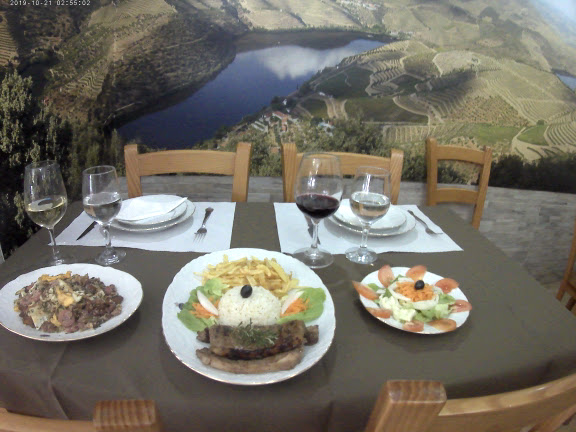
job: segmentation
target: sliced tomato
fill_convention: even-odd
[[[415,281],[422,280],[427,270],[426,266],[422,265],[418,265],[411,268],[407,271],[406,276],[414,280]]]
[[[391,317],[392,312],[390,310],[382,308],[366,308],[372,315],[378,318],[386,319]]]
[[[472,309],[472,305],[468,302],[464,300],[456,300],[454,304],[451,307],[451,312],[454,313],[463,312],[468,311]]]
[[[388,265],[383,265],[378,272],[378,279],[383,286],[383,287],[387,288],[395,277],[393,272],[390,266]]]
[[[450,319],[439,319],[428,322],[428,326],[429,325],[443,332],[447,332],[455,330],[457,328],[457,324],[454,320]]]
[[[423,331],[424,327],[424,323],[420,321],[416,320],[414,321],[409,321],[405,323],[404,324],[402,328],[407,331],[414,332],[419,332]]]
[[[459,284],[456,280],[449,278],[444,278],[437,281],[435,285],[441,289],[446,294],[447,294],[459,286]]]
[[[359,294],[364,297],[370,300],[376,300],[379,296],[376,292],[367,286],[361,283],[354,281],[352,281],[354,287]]]

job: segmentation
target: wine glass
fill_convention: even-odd
[[[61,220],[65,213],[67,208],[67,193],[59,166],[57,162],[53,160],[46,160],[29,164],[25,168],[24,191],[24,198],[25,210],[32,221],[38,225],[45,228],[49,231],[52,247],[52,257],[49,259],[48,264],[55,265],[71,262],[71,258],[66,256],[61,253],[56,243],[54,232],[54,226]]]
[[[360,246],[346,250],[346,257],[353,262],[363,264],[369,264],[377,260],[377,255],[375,251],[368,249],[367,244],[369,231],[372,224],[386,215],[390,206],[390,172],[385,169],[376,167],[364,166],[357,169],[351,190],[350,205],[352,211],[359,220],[362,226],[362,238]]]
[[[297,250],[293,256],[312,268],[321,268],[330,265],[333,261],[332,255],[328,252],[318,248],[318,225],[322,219],[331,215],[338,210],[343,192],[343,182],[340,165],[340,161],[337,156],[325,153],[305,153],[302,158],[296,178],[295,191],[295,198],[296,204],[301,211],[310,217],[313,223],[313,239],[310,247]]]
[[[119,184],[115,168],[112,166],[102,165],[89,168],[83,171],[83,182],[82,186],[83,194],[83,204],[85,212],[100,225],[101,231],[104,236],[106,244],[105,250],[95,259],[98,264],[106,266],[120,262],[125,257],[126,252],[121,250],[117,250],[111,246],[111,238],[109,230],[110,225],[120,210],[122,201],[119,191]]]

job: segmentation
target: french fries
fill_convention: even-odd
[[[290,290],[299,285],[299,280],[292,277],[292,274],[287,274],[281,266],[277,263],[275,259],[259,259],[255,257],[238,259],[230,262],[227,255],[224,255],[224,260],[220,263],[216,265],[208,265],[206,269],[200,274],[203,283],[210,279],[218,278],[225,284],[231,287],[244,285],[261,286],[271,291],[276,297],[281,298]]]

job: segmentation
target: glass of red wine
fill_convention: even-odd
[[[295,251],[293,256],[312,268],[320,268],[328,266],[333,262],[333,257],[328,251],[318,248],[318,226],[321,220],[335,213],[339,207],[343,192],[343,180],[340,165],[340,161],[337,156],[326,153],[305,153],[303,157],[295,180],[295,200],[298,208],[313,221],[312,246]]]

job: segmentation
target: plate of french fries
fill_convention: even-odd
[[[184,364],[200,374],[221,382],[243,385],[257,385],[268,384],[285,380],[295,376],[309,369],[321,359],[328,350],[333,340],[335,329],[335,321],[334,304],[329,292],[317,274],[301,262],[285,254],[261,249],[239,248],[211,253],[198,258],[185,265],[176,275],[168,288],[164,297],[162,323],[164,335],[171,351]],[[197,333],[186,328],[177,317],[181,304],[187,301],[192,290],[216,277],[230,287],[247,285],[262,286],[281,299],[292,289],[300,287],[324,288],[326,295],[323,313],[319,318],[306,324],[319,326],[319,340],[317,344],[305,347],[305,352],[302,360],[295,368],[285,371],[257,374],[234,374],[222,371],[203,364],[196,355],[196,350],[205,346],[196,339]]]

